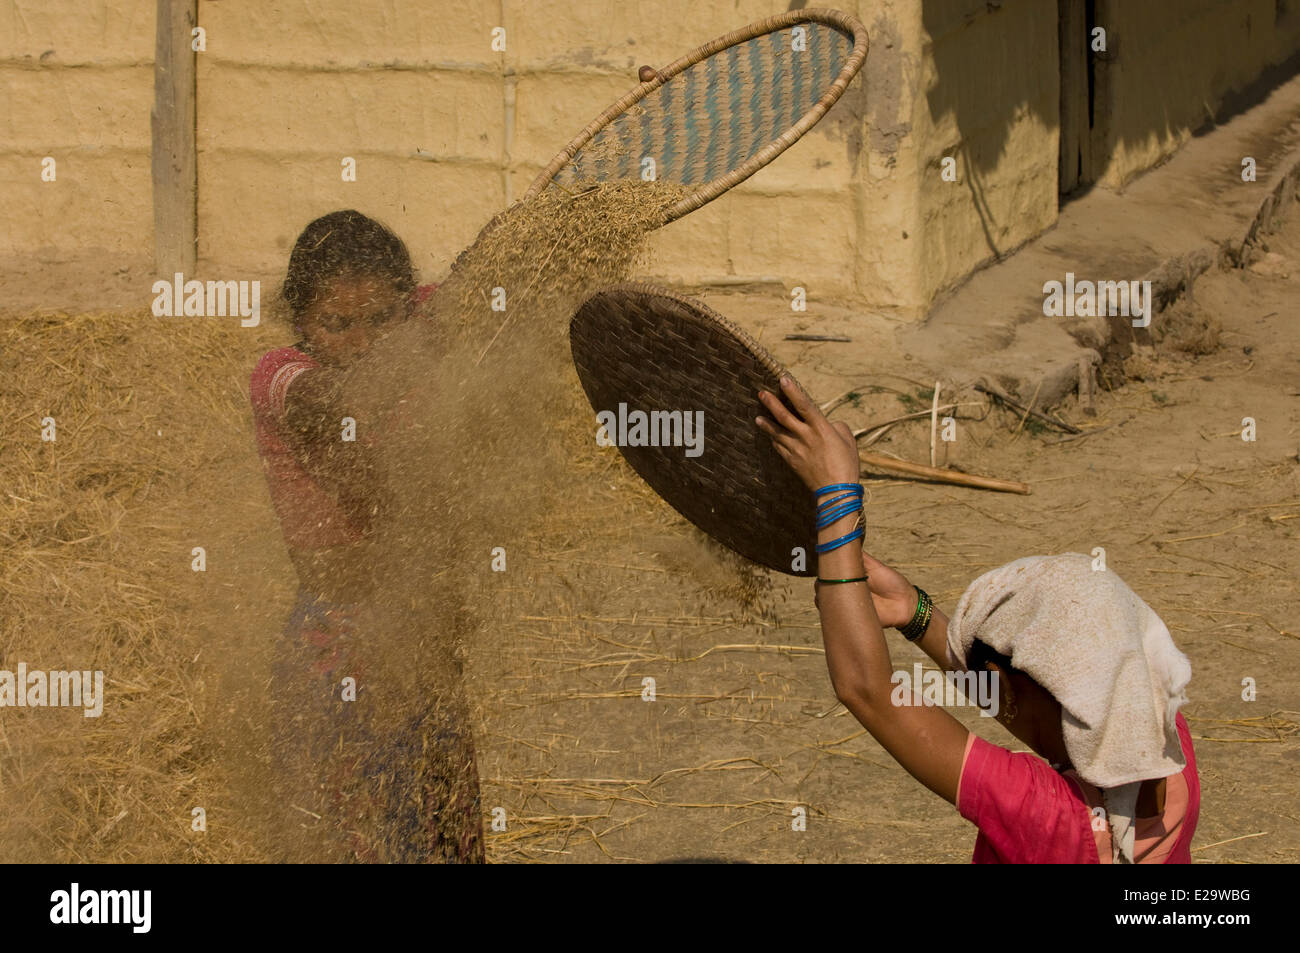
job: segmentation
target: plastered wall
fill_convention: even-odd
[[[281,267],[298,229],[314,216],[347,205],[383,218],[406,239],[427,277],[441,273],[488,219],[522,194],[545,163],[603,108],[636,85],[639,65],[664,65],[708,39],[784,8],[767,2],[527,2],[481,3],[359,0],[345,9],[301,0],[284,0],[272,9],[222,2],[200,7],[210,46],[198,63],[200,257],[214,267],[264,271]],[[876,189],[874,200],[863,195],[865,100],[859,79],[848,101],[777,161],[740,187],[657,236],[650,271],[692,281],[719,276],[777,277],[818,290],[851,295],[862,276],[854,249],[896,212],[863,208],[864,200],[889,204],[893,190]],[[869,261],[864,274],[883,297],[905,283],[901,255]],[[357,182],[342,182],[339,163],[344,155],[357,159]],[[492,29],[505,27],[505,52],[492,50]]]
[[[923,35],[912,134],[917,164],[916,197],[922,248],[916,262],[920,300],[926,303],[967,276],[977,267],[1006,254],[1052,225],[1057,218],[1059,79],[1056,3],[1045,0],[1008,0],[992,6],[979,0],[947,0],[926,4],[919,27]],[[944,178],[944,159],[951,159],[951,179]]]
[[[1300,4],[1295,0],[1147,0],[1141,3],[1106,0],[1104,8],[1114,55],[1105,65],[1109,87],[1105,152],[1110,158],[1098,181],[1109,187],[1118,187],[1172,155],[1199,128],[1232,105],[1232,92],[1248,90],[1254,80],[1300,53]]]
[[[206,277],[280,279],[297,232],[314,216],[352,206],[387,221],[406,239],[425,279],[437,278],[490,217],[522,194],[542,166],[599,111],[634,85],[640,64],[663,66],[700,43],[789,6],[768,0],[288,0],[198,0],[207,49],[197,55],[199,265]],[[1052,0],[845,0],[837,5],[863,20],[873,41],[865,69],[825,120],[774,163],[710,205],[655,235],[650,271],[686,281],[768,277],[822,296],[915,318],[977,268],[1050,228],[1057,216],[1058,71],[1056,5]],[[152,245],[149,112],[153,99],[154,0],[0,0],[0,261],[87,261],[86,280],[120,260],[149,261]],[[1104,67],[1109,93],[1101,185],[1115,188],[1168,157],[1209,115],[1300,49],[1297,0],[1098,0],[1113,50]],[[58,185],[40,182],[40,160],[49,154],[58,160]],[[356,160],[356,182],[342,181],[343,157]],[[955,159],[956,181],[941,179],[943,158]],[[491,48],[495,27],[505,27],[505,51]]]
[[[150,157],[150,111],[153,100],[154,10],[153,0],[5,0],[0,3],[0,206],[0,259],[60,261],[88,255],[102,260],[146,258],[151,254],[153,222]],[[42,181],[44,158],[53,158],[54,181]]]

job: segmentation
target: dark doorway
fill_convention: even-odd
[[[1082,190],[1096,179],[1100,163],[1095,160],[1098,124],[1102,117],[1098,102],[1101,85],[1098,68],[1108,53],[1093,51],[1093,31],[1098,25],[1098,0],[1058,0],[1058,22],[1060,86],[1059,193],[1063,197]]]

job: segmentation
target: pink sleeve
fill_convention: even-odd
[[[977,863],[1098,863],[1098,858],[1087,806],[1074,786],[1042,760],[1033,754],[1015,753],[971,735],[958,788],[958,810],[980,829],[973,860]]]
[[[291,346],[269,352],[260,360],[252,375],[250,386],[255,437],[265,470],[272,502],[278,514],[289,550],[309,551],[354,542],[362,537],[362,530],[348,518],[335,494],[321,486],[304,468],[284,439],[281,430],[286,395],[293,379],[319,365],[310,356]]]
[[[277,421],[284,413],[285,398],[290,384],[299,374],[318,366],[317,362],[306,354],[293,347],[285,347],[268,352],[259,362],[252,375],[250,383],[250,397],[255,411],[260,417]]]

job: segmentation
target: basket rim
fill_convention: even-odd
[[[813,8],[788,11],[765,18],[723,35],[696,48],[657,72],[655,79],[641,83],[604,110],[564,147],[533,181],[523,196],[524,200],[532,198],[543,190],[560,170],[605,126],[686,69],[723,50],[762,35],[802,23],[814,22],[830,26],[850,35],[854,46],[839,73],[824,93],[793,126],[734,169],[703,184],[668,209],[664,220],[665,224],[701,207],[750,176],[777,157],[821,120],[842,95],[861,68],[870,47],[866,26],[854,16],[835,9]]]

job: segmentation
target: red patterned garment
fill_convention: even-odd
[[[250,388],[256,442],[266,473],[270,494],[289,550],[310,551],[360,541],[363,530],[348,519],[338,499],[318,483],[299,462],[281,434],[286,398],[292,383],[302,374],[318,367],[320,363],[297,346],[274,349],[262,357],[252,374]],[[438,285],[419,286],[414,296],[416,306],[426,302]]]
[[[286,543],[290,549],[310,551],[359,541],[362,537],[361,529],[348,520],[337,498],[318,483],[300,463],[280,432],[288,389],[297,376],[320,366],[314,358],[294,346],[274,349],[262,357],[252,375],[251,388],[255,437],[266,475],[272,502],[280,522]]]

